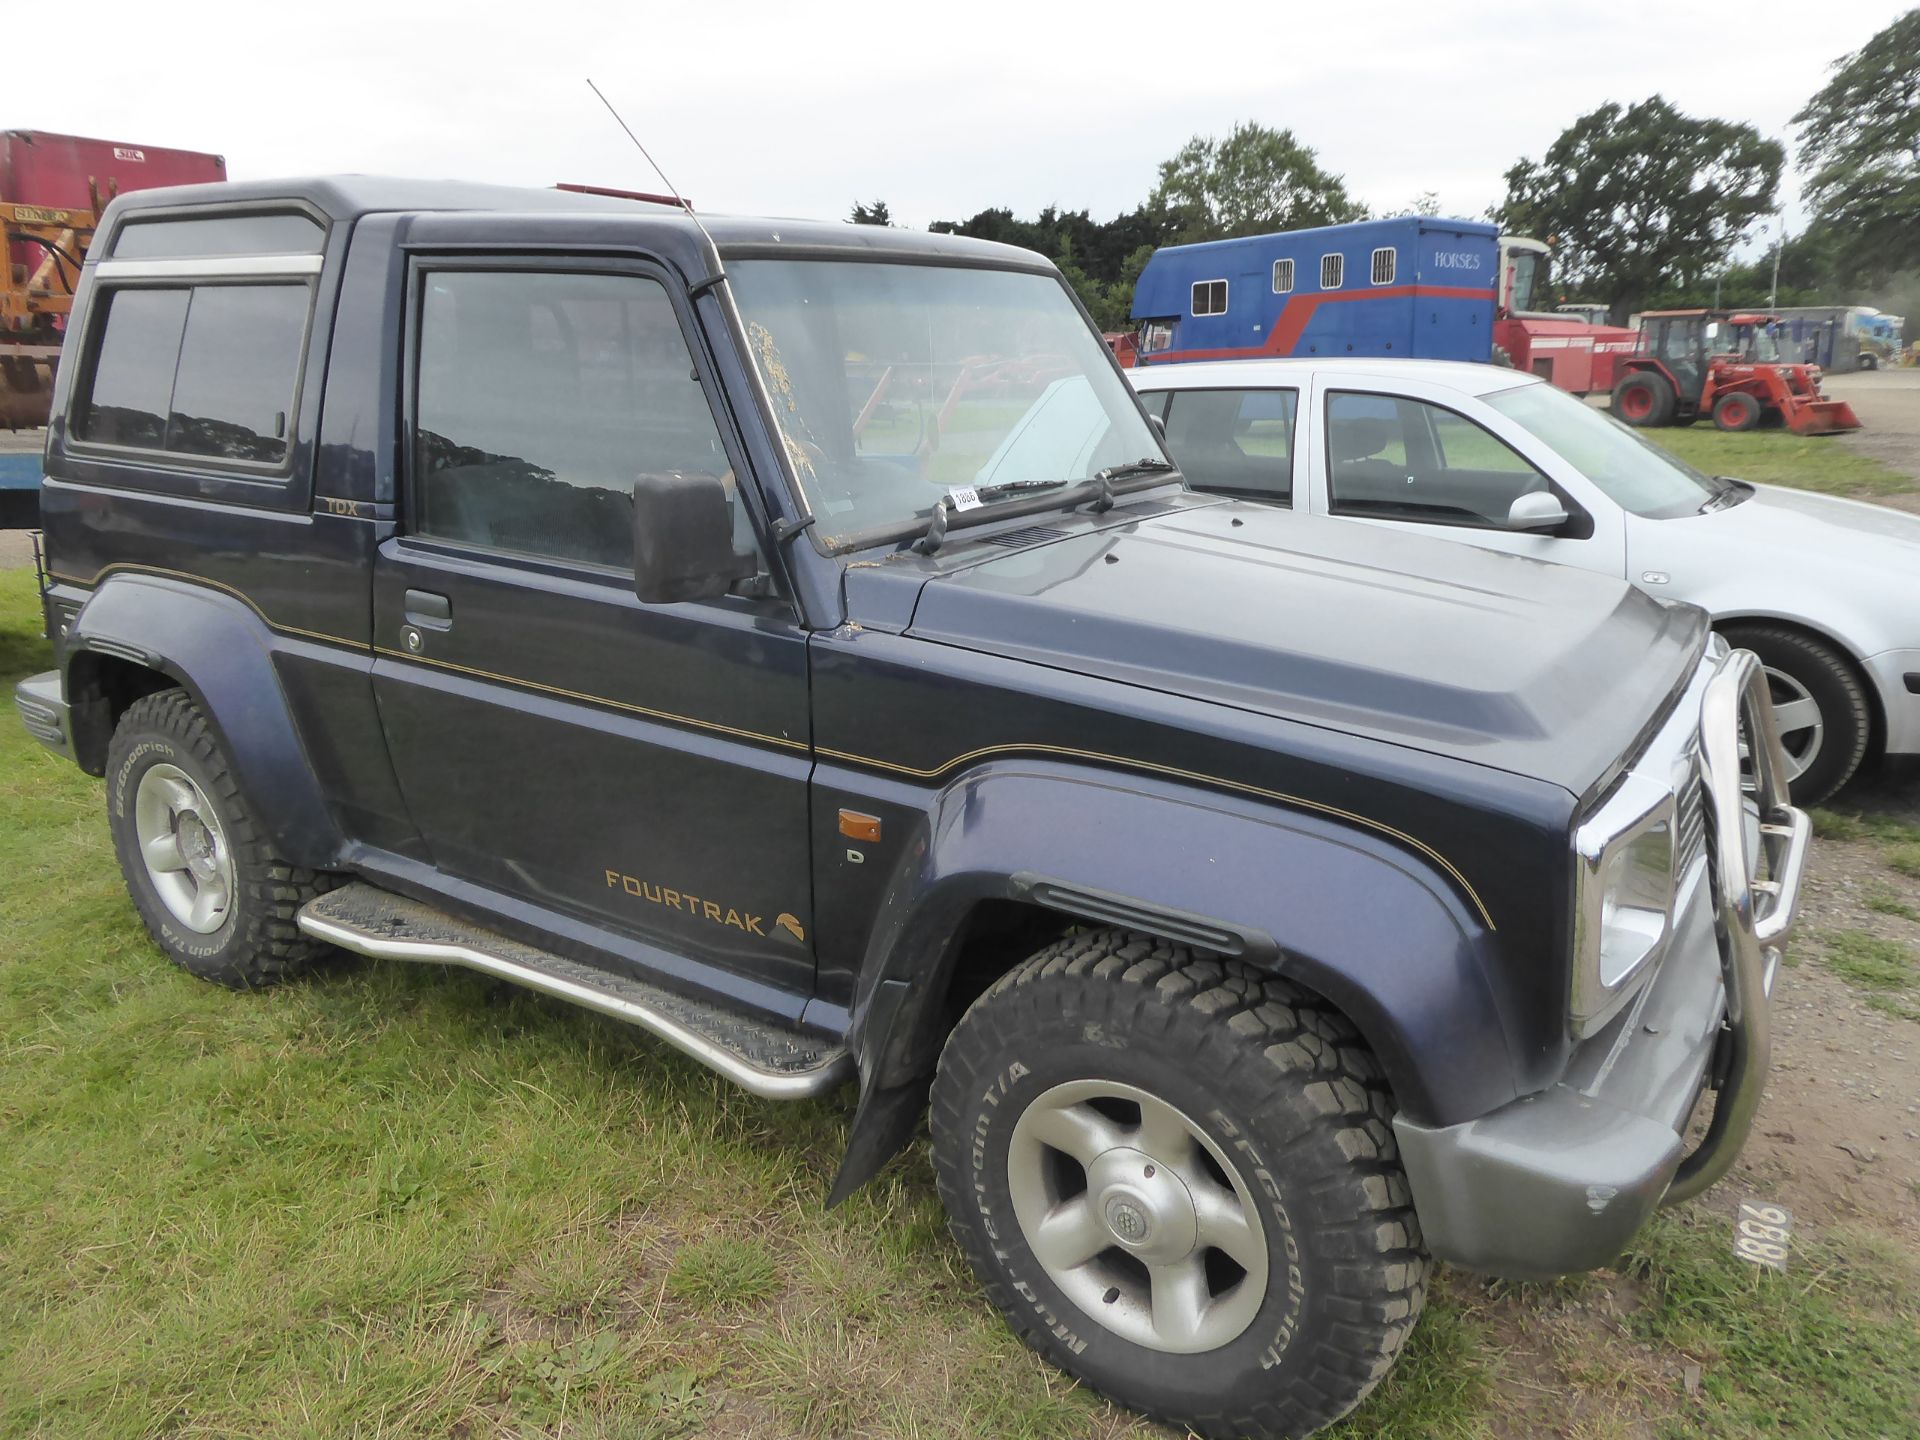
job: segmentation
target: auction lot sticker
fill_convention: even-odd
[[[1756,1265],[1782,1272],[1787,1268],[1793,1222],[1792,1214],[1786,1207],[1743,1200],[1739,1206],[1735,1227],[1733,1248],[1736,1256]]]

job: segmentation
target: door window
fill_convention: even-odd
[[[1327,462],[1332,513],[1503,529],[1514,500],[1524,493],[1553,490],[1550,481],[1502,440],[1477,423],[1444,407],[1405,397],[1335,392],[1327,400]]]
[[[1234,390],[1195,390],[1168,391],[1165,413],[1167,445],[1190,485],[1199,490],[1290,504],[1297,392],[1290,389]]]
[[[644,277],[565,272],[447,270],[426,275],[420,311],[413,465],[413,527],[419,534],[539,558],[626,570],[632,568],[633,486],[638,475],[678,471],[724,477],[732,494],[733,473],[671,302],[660,283]],[[751,532],[736,500],[736,542],[751,546]]]

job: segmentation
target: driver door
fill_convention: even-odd
[[[1331,516],[1620,576],[1625,564],[1625,532],[1616,506],[1581,503],[1586,484],[1557,455],[1543,454],[1537,441],[1467,395],[1402,381],[1389,391],[1360,380],[1316,376],[1306,438],[1311,511]],[[1510,529],[1506,517],[1515,497],[1544,490],[1559,499],[1571,517],[1562,534],[1548,534]]]
[[[649,264],[469,253],[413,260],[407,343],[407,432],[401,525],[380,547],[375,566],[375,689],[397,778],[439,873],[508,905],[529,904],[804,997],[813,983],[808,781],[811,767],[806,637],[788,600],[734,596],[659,606],[640,603],[633,590],[633,476],[650,470],[738,474],[740,447],[711,388],[711,365],[678,290]]]

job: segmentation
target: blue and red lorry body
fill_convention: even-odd
[[[1136,287],[1132,312],[1142,342],[1139,363],[1319,355],[1355,355],[1486,361],[1491,353],[1500,275],[1499,233],[1491,223],[1410,216],[1162,248],[1151,257]],[[1224,310],[1206,314],[1218,304],[1220,282],[1225,282]]]

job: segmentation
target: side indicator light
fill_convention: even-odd
[[[882,823],[879,817],[842,808],[838,813],[839,832],[846,838],[871,843],[880,842]]]

